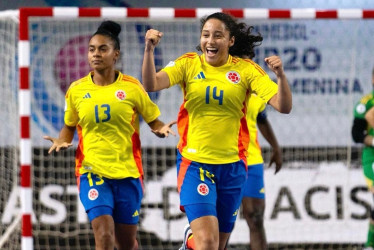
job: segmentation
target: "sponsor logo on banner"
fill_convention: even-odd
[[[366,240],[367,229],[372,201],[372,195],[367,189],[361,169],[352,169],[341,163],[316,165],[311,169],[297,169],[283,168],[276,176],[271,169],[266,169],[264,174],[267,191],[266,204],[264,219],[268,242],[289,243],[305,242],[316,243],[325,242],[356,243],[360,244]],[[183,241],[183,226],[188,222],[184,213],[180,211],[180,204],[179,195],[177,190],[176,167],[168,169],[157,181],[145,181],[145,196],[142,201],[142,209],[138,211],[141,216],[140,225],[148,232],[153,233],[162,240],[169,241]],[[49,184],[34,190],[39,198],[35,201],[38,207],[44,208],[33,212],[33,222],[42,225],[56,225],[68,220],[73,223],[89,223],[88,219],[84,209],[79,199],[79,193],[76,185],[64,185]],[[11,224],[21,210],[19,200],[21,193],[19,187],[14,187],[1,208],[0,214],[1,224],[6,225]],[[230,238],[230,242],[234,244],[248,243],[248,225],[239,211],[233,233]],[[91,188],[89,197],[94,200],[100,194]],[[74,203],[67,204],[66,200],[70,200]]]

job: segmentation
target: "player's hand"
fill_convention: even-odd
[[[72,146],[74,144],[66,142],[61,139],[48,136],[44,136],[43,138],[52,142],[52,146],[50,148],[48,152],[49,154],[53,152],[53,151],[60,152],[58,151],[66,149]]]
[[[173,134],[171,135],[176,136],[176,134],[171,128],[173,125],[177,123],[176,119],[175,121],[170,122],[164,125],[164,126],[157,130],[151,130],[155,135],[161,138],[164,138],[169,136],[169,134]]]
[[[160,41],[162,36],[163,36],[163,33],[157,30],[153,29],[148,29],[145,36],[145,45],[146,49],[152,49],[159,44]]]
[[[280,148],[276,148],[275,150],[273,147],[273,150],[269,165],[270,168],[272,164],[275,163],[275,173],[273,174],[276,174],[281,170],[282,166],[282,154]]]
[[[275,73],[277,77],[280,77],[284,75],[283,65],[281,60],[279,56],[274,55],[266,58],[265,57],[265,61],[270,69]]]

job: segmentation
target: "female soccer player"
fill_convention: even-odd
[[[66,94],[65,124],[57,138],[47,136],[43,137],[53,143],[48,153],[70,147],[76,129],[79,137],[79,143],[76,154],[76,171],[80,197],[93,227],[96,249],[138,249],[136,234],[140,207],[143,194],[142,179],[143,175],[139,134],[139,113],[143,117],[155,134],[160,137],[166,137],[170,134],[176,135],[170,128],[175,122],[165,124],[157,118],[160,114],[158,107],[152,102],[139,81],[114,69],[120,54],[120,44],[118,36],[121,30],[120,24],[110,21],[104,21],[90,39],[88,49],[88,60],[93,71],[86,76],[72,83]]]
[[[264,59],[277,77],[278,85],[272,81],[269,77],[258,65],[251,61],[230,56],[230,50],[240,47],[245,47],[250,45],[235,42],[235,36],[240,30],[241,24],[237,23],[230,15],[223,13],[215,13],[202,20],[200,43],[202,55],[195,53],[187,53],[170,63],[162,70],[156,73],[154,62],[154,48],[159,43],[163,33],[152,29],[147,31],[145,38],[145,48],[142,72],[143,83],[147,91],[157,91],[177,84],[181,86],[184,96],[184,101],[181,106],[178,117],[178,129],[180,136],[177,165],[178,175],[178,189],[180,193],[181,208],[186,212],[195,239],[196,249],[223,249],[233,228],[242,197],[243,185],[246,180],[246,162],[247,148],[249,139],[246,121],[246,103],[251,93],[255,93],[266,102],[282,113],[289,113],[292,105],[291,92],[279,57],[275,56]]]
[[[247,180],[244,189],[242,204],[243,214],[249,227],[250,235],[250,245],[252,250],[258,250],[267,249],[266,233],[264,226],[265,196],[264,169],[264,162],[257,135],[259,130],[263,136],[272,147],[272,154],[269,165],[270,166],[275,162],[275,174],[282,168],[282,156],[278,143],[271,126],[267,118],[266,110],[266,103],[256,95],[252,93],[247,105],[247,121],[250,138],[250,142],[248,147],[247,166],[248,167]],[[243,26],[240,33],[237,35],[236,40],[240,40],[246,43],[254,45],[243,49],[234,51],[230,54],[246,59],[251,59],[255,56],[254,47],[260,45],[263,39],[260,34],[255,35],[251,35],[252,26]]]

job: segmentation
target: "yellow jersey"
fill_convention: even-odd
[[[266,107],[266,103],[260,98],[256,95],[252,94],[248,102],[247,107],[247,121],[250,138],[250,140],[248,150],[247,165],[253,165],[263,163],[263,159],[261,149],[258,141],[257,118],[258,114],[264,111]]]
[[[64,120],[67,126],[76,127],[78,132],[79,142],[76,155],[76,175],[78,176],[87,172],[92,172],[98,175],[109,178],[116,179],[131,177],[137,178],[143,175],[141,152],[141,148],[139,136],[139,115],[141,115],[147,123],[155,120],[160,114],[158,107],[152,102],[139,81],[133,77],[117,72],[118,76],[115,82],[109,85],[103,86],[96,85],[92,80],[93,71],[86,76],[72,83],[67,92],[65,98],[66,102]]]
[[[214,67],[206,63],[204,55],[200,56],[196,53],[186,53],[176,60],[169,63],[163,70],[169,77],[171,86],[179,84],[183,92],[184,100],[180,108],[178,119],[178,131],[180,138],[178,148],[183,157],[193,161],[211,164],[223,164],[235,162],[241,159],[246,162],[249,137],[246,119],[247,108],[246,104],[251,93],[256,93],[265,103],[277,93],[278,87],[260,67],[251,60],[238,58],[230,56],[225,64],[219,67]]]

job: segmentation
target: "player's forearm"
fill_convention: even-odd
[[[59,139],[63,140],[64,142],[71,143],[74,137],[75,129],[75,127],[71,127],[66,125],[64,125],[59,134]]]
[[[149,92],[157,91],[156,87],[157,87],[156,71],[154,61],[154,56],[153,49],[146,49],[144,53],[143,63],[142,68],[142,82],[144,87],[146,91],[151,91]]]
[[[279,145],[277,141],[276,137],[269,122],[267,121],[263,121],[265,122],[258,123],[258,127],[261,133],[266,140],[271,146],[274,150],[279,150]]]
[[[288,82],[287,78],[285,74],[280,75],[282,76],[277,76],[278,90],[277,97],[278,107],[278,111],[282,113],[290,113],[292,108],[292,95]]]
[[[163,122],[157,118],[157,119],[149,123],[148,122],[149,127],[153,130],[159,130],[165,125],[164,122]]]

